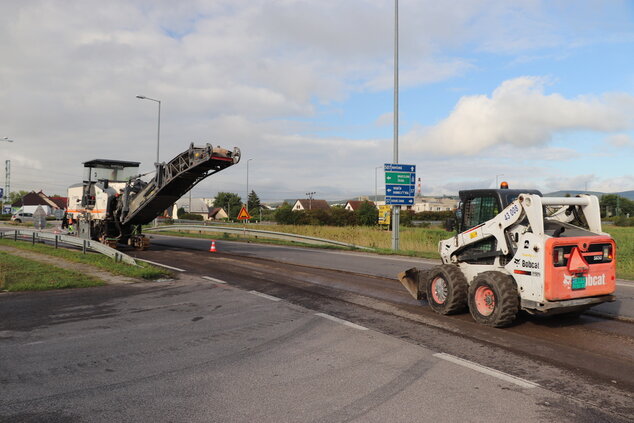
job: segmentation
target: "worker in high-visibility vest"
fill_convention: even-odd
[[[72,216],[69,216],[68,219],[68,232],[69,234],[73,234],[74,232],[73,220]]]

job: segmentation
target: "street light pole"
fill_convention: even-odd
[[[398,164],[398,89],[399,85],[398,78],[398,16],[398,0],[394,0],[394,5],[394,114],[394,129],[393,152],[393,163]],[[392,249],[396,251],[399,250],[399,236],[400,214],[400,205],[393,206],[392,233]]]
[[[377,171],[378,169],[382,169],[385,166],[377,166],[379,167],[375,167],[375,196],[374,201],[375,199],[375,205],[378,200],[378,190],[377,175]]]
[[[5,160],[5,186],[2,198],[0,200],[2,200],[2,207],[4,210],[4,202],[7,201],[10,197],[10,160]],[[4,138],[0,138],[0,141],[8,142],[13,144],[14,140],[7,137],[2,137]],[[3,212],[5,211],[1,210]]]
[[[249,162],[255,159],[252,158],[247,160],[247,164],[246,181],[246,192],[247,194],[245,202],[248,211],[249,204],[248,206],[249,187]]]
[[[159,156],[160,136],[160,132],[161,110],[161,101],[159,100],[140,95],[137,95],[136,98],[141,99],[149,100],[158,103],[158,119],[157,140],[157,146],[156,161],[156,165],[158,165],[159,161]]]

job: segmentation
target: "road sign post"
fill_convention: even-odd
[[[404,164],[384,164],[385,175],[386,191],[385,193],[386,205],[413,205],[416,186],[416,166]]]
[[[238,220],[242,220],[244,225],[243,228],[243,234],[246,239],[246,222],[251,219],[251,215],[248,212],[246,205],[243,205],[237,217]]]

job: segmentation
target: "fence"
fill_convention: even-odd
[[[276,239],[315,245],[331,245],[349,248],[368,250],[374,250],[368,247],[337,241],[301,235],[278,232],[251,229],[247,229],[236,227],[207,226],[199,225],[167,225],[151,228],[146,228],[144,232],[180,231],[216,232],[234,234],[238,235],[243,234],[248,234],[256,237],[259,236],[272,239]]]
[[[48,241],[52,242],[56,249],[60,243],[81,248],[84,253],[90,250],[107,256],[118,262],[124,262],[132,265],[136,265],[135,259],[130,256],[99,242],[68,235],[64,235],[26,229],[16,229],[7,231],[0,231],[0,239],[12,239],[16,241],[20,240],[25,241],[30,241],[34,244],[37,242]]]

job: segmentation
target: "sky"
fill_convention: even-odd
[[[84,161],[99,158],[139,161],[143,172],[151,172],[156,156],[158,103],[135,98],[139,95],[161,100],[160,161],[169,161],[192,143],[241,149],[242,162],[202,181],[191,193],[196,197],[213,197],[218,191],[238,193],[244,200],[247,182],[263,201],[303,198],[311,191],[319,199],[342,200],[383,192],[383,163],[394,163],[394,0],[203,0],[199,1],[125,0],[27,0],[0,2],[0,138],[7,137],[15,142],[0,142],[0,161],[11,160],[11,189],[65,195],[68,186],[81,181]],[[537,188],[546,193],[558,190],[625,191],[634,188],[634,1],[482,0],[433,1],[399,0],[399,162],[416,165],[423,195],[455,195],[459,189],[495,187],[496,180],[507,180],[511,188]]]

